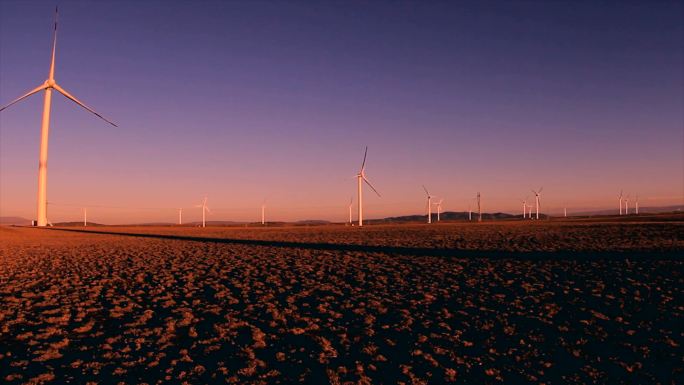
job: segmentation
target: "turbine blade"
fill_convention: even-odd
[[[543,187],[540,187],[539,191],[538,189],[538,193],[541,193],[543,189]]]
[[[426,193],[429,198],[430,195],[428,191],[424,185],[422,186]]]
[[[119,127],[117,125],[104,117],[81,102],[57,84],[54,84],[53,88],[54,88],[66,97],[85,109],[90,112],[97,116],[108,123],[115,127]]]
[[[30,91],[6,105],[0,108],[0,112],[7,108],[16,103],[38,92],[47,88],[48,87],[44,84]]]
[[[369,181],[369,180],[364,177],[363,178],[363,179],[371,188],[379,197],[381,197],[380,193],[377,191]]]
[[[364,156],[361,169],[362,170],[364,169],[366,160],[368,147],[366,146],[364,154]]]
[[[55,65],[56,47],[57,34],[58,12],[58,8],[56,5],[55,10],[55,19],[53,37],[53,45],[52,49],[51,62],[49,71],[49,75],[48,79],[53,80],[54,80]]]

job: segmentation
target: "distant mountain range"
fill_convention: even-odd
[[[413,222],[422,222],[427,220],[427,215],[409,215],[407,216],[391,217],[380,219],[375,219],[365,220],[366,222],[375,223],[390,223]],[[469,212],[444,212],[440,214],[440,219],[445,221],[454,220],[469,220]],[[514,215],[500,212],[498,213],[482,213],[482,220],[510,219],[520,217],[520,215]],[[472,220],[477,220],[478,216],[477,212],[472,212],[471,216]],[[437,214],[433,212],[433,221],[437,220]],[[541,213],[539,218],[545,217]]]
[[[378,224],[387,223],[397,223],[420,222],[426,221],[427,215],[408,215],[404,216],[390,217],[378,219],[366,219],[365,223],[374,223]],[[640,208],[640,214],[653,214],[675,212],[684,212],[684,206],[643,207]],[[576,212],[568,212],[569,216],[609,216],[618,214],[616,209],[588,210]],[[304,225],[322,225],[334,223],[326,220],[302,220],[293,222],[268,222],[268,226],[282,226],[287,224]],[[31,224],[31,220],[21,217],[11,217],[0,217],[0,225],[17,225],[26,226]],[[502,220],[520,218],[520,214],[515,215],[501,212],[495,213],[482,213],[482,220]],[[445,221],[464,220],[468,220],[469,216],[469,212],[444,212],[440,214],[440,219]],[[228,221],[206,221],[207,225],[218,226],[232,226],[243,225],[247,226],[260,225],[260,223],[250,222]],[[131,224],[139,226],[171,226],[176,224],[169,222],[151,222],[147,223]],[[74,222],[64,222],[54,223],[55,226],[82,226],[82,221]],[[183,226],[192,227],[200,226],[202,222],[190,222],[183,224]],[[88,226],[103,226],[103,224],[88,222]],[[477,213],[472,211],[472,220],[477,220]],[[540,213],[540,218],[547,218],[547,215]],[[433,212],[433,221],[436,221],[437,215]],[[634,213],[634,207],[630,207],[630,213]],[[551,217],[558,217],[562,215],[558,214]]]

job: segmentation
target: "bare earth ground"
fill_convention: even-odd
[[[127,383],[331,383],[575,383],[684,383],[684,224],[680,221],[643,223],[597,223],[563,222],[373,226],[361,229],[341,226],[258,228],[96,227],[94,233],[28,228],[0,228],[0,383]],[[114,233],[147,234],[142,237]]]

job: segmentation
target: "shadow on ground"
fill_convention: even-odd
[[[269,247],[348,252],[377,253],[393,254],[413,256],[429,256],[440,257],[533,260],[557,259],[566,260],[614,260],[637,259],[660,260],[679,260],[684,259],[684,251],[675,249],[655,251],[654,250],[578,251],[569,250],[555,251],[478,250],[466,249],[444,248],[422,248],[394,246],[299,242],[271,240],[201,237],[166,234],[155,234],[75,229],[55,228],[46,228],[47,230],[109,235],[116,235],[132,237],[214,243]]]

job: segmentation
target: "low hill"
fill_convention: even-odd
[[[0,225],[29,225],[31,224],[31,220],[25,218],[19,217],[0,217]]]
[[[380,223],[416,222],[423,222],[427,221],[427,215],[407,215],[409,216],[387,217],[389,218],[367,220],[367,222]],[[445,221],[456,220],[469,220],[469,212],[444,212],[440,214],[440,219]],[[496,213],[482,213],[482,220],[499,220],[519,218],[521,215],[515,215],[500,212]],[[472,219],[473,221],[477,220],[478,216],[477,212],[472,212]],[[432,213],[434,222],[437,218],[437,213]],[[540,213],[540,218],[545,217]]]

